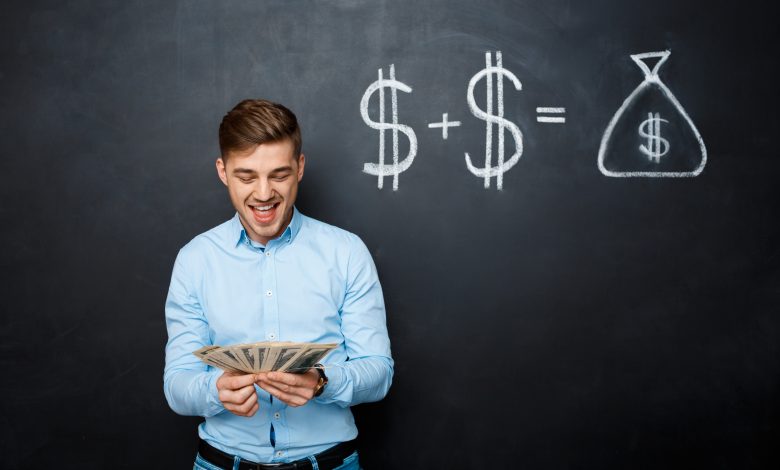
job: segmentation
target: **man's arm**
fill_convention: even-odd
[[[179,253],[175,262],[169,291],[165,306],[166,320],[169,338],[166,348],[166,363],[164,375],[164,392],[170,406],[175,412],[184,415],[211,417],[227,409],[234,415],[252,417],[259,408],[255,385],[257,378],[255,374],[238,375],[210,367],[198,359],[192,352],[207,344],[211,344],[208,332],[208,324],[198,299],[197,290],[192,280],[194,262],[188,257],[193,255],[184,248]]]
[[[384,300],[376,269],[368,249],[357,236],[350,235],[351,246],[345,294],[340,312],[342,319],[341,329],[344,337],[348,361],[340,363],[331,363],[326,360],[325,367],[328,383],[319,397],[313,397],[319,375],[313,368],[304,374],[277,373],[260,373],[258,384],[275,397],[292,406],[301,406],[313,399],[320,403],[334,403],[342,407],[347,407],[361,403],[381,400],[388,392],[393,376],[393,361],[390,354],[390,346],[386,325]]]
[[[192,352],[205,345],[210,344],[207,322],[203,313],[192,279],[193,271],[192,253],[186,247],[179,252],[174,266],[169,290],[165,305],[165,312],[168,335],[164,376],[164,392],[170,407],[177,413],[183,415],[208,417],[216,415],[225,409],[219,398],[216,383],[222,374],[222,370],[211,368],[199,360]]]
[[[378,401],[385,397],[391,385],[393,376],[393,363],[387,329],[384,299],[376,268],[370,253],[366,246],[357,236],[350,234],[351,248],[347,271],[347,281],[344,298],[340,313],[342,318],[341,328],[343,333],[348,360],[342,363],[325,362],[325,373],[328,378],[328,383],[319,397],[314,399],[321,403],[334,403],[344,408],[361,403]]]

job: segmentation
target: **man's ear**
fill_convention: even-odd
[[[298,169],[297,176],[298,182],[300,182],[303,176],[305,163],[305,157],[303,153],[302,152],[298,158]]]
[[[220,156],[216,161],[216,167],[218,175],[220,179],[226,187],[228,185],[227,180],[226,169],[224,160]]]

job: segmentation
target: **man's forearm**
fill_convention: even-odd
[[[210,417],[224,411],[224,407],[218,397],[216,389],[216,381],[223,371],[218,370],[207,371],[180,369],[178,370],[166,370],[164,380],[164,390],[166,398],[171,408],[180,415]]]
[[[385,397],[391,385],[393,376],[393,359],[383,356],[373,356],[354,359],[338,364],[326,364],[325,372],[328,377],[328,383],[322,395],[315,400],[322,403],[334,403],[345,408],[362,403],[378,401]]]

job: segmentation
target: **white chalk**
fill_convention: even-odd
[[[469,171],[476,176],[484,177],[484,188],[490,188],[490,178],[496,176],[496,186],[499,191],[503,188],[503,174],[514,166],[519,160],[523,151],[523,136],[518,126],[503,117],[504,111],[503,76],[510,79],[516,90],[522,90],[522,84],[513,73],[503,68],[501,51],[496,51],[496,66],[492,66],[492,59],[490,51],[485,54],[486,64],[485,68],[474,75],[470,80],[467,91],[467,100],[471,113],[478,118],[486,121],[485,168],[478,168],[473,165],[469,154],[465,153],[466,164]],[[486,111],[482,111],[476,103],[474,96],[475,85],[485,76],[487,89]],[[507,160],[504,159],[504,128],[509,128],[515,142],[516,149],[514,154]],[[498,128],[498,148],[497,165],[492,167],[492,127],[495,123]],[[497,75],[497,115],[493,115],[492,78],[493,73]]]
[[[598,155],[598,167],[603,175],[613,177],[696,177],[703,171],[707,161],[706,147],[698,130],[684,109],[666,85],[659,79],[658,72],[661,66],[668,58],[671,52],[667,50],[665,51],[653,52],[631,55],[632,60],[638,65],[645,75],[644,79],[624,101],[610,121],[603,135]],[[604,160],[609,147],[611,137],[615,126],[627,108],[640,93],[651,86],[657,86],[683,117],[690,127],[698,142],[702,160],[694,170],[685,172],[669,171],[610,171],[604,165]],[[652,70],[642,60],[647,58],[660,58]]]
[[[389,70],[389,79],[383,79],[382,70],[378,70],[378,79],[367,88],[361,100],[360,107],[361,115],[365,123],[370,127],[380,131],[379,154],[378,163],[364,163],[363,172],[377,176],[377,188],[382,190],[384,176],[393,175],[393,190],[397,192],[399,184],[398,175],[407,170],[413,162],[417,151],[417,142],[416,135],[411,127],[398,123],[397,89],[407,93],[412,93],[412,88],[401,82],[395,80],[395,73],[394,64],[391,64]],[[385,157],[384,130],[393,129],[393,164],[385,164]],[[368,114],[368,104],[371,96],[379,89],[379,122],[372,121]],[[384,119],[384,87],[391,87],[391,102],[392,122],[388,124]],[[399,160],[398,135],[399,131],[405,134],[409,140],[409,152],[403,160]]]

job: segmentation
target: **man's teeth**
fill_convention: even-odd
[[[265,211],[269,210],[274,207],[274,204],[269,204],[271,205],[261,206],[255,206],[255,210],[261,211]]]

